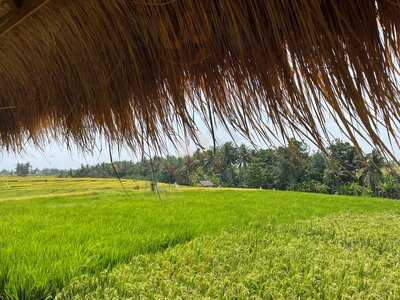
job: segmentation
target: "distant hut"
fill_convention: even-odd
[[[218,122],[250,138],[256,134],[265,139],[275,136],[277,131],[286,137],[297,132],[322,147],[329,140],[325,113],[331,114],[349,138],[355,143],[361,134],[387,153],[391,152],[383,143],[378,128],[383,124],[392,141],[399,142],[400,92],[398,81],[400,50],[400,9],[398,0],[325,0],[305,1],[283,0],[112,0],[0,0],[0,147],[20,151],[28,141],[41,145],[50,137],[66,142],[75,142],[84,149],[89,149],[100,133],[112,142],[125,143],[133,147],[150,146],[157,148],[178,140],[177,127],[196,140],[197,129],[193,109],[203,116],[213,132],[213,122]]]
[[[210,182],[212,181],[204,180],[206,181],[200,181],[199,185],[201,186],[199,187],[210,188],[215,187],[214,183]]]

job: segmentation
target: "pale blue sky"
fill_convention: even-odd
[[[108,149],[106,145],[99,140],[98,148],[103,150],[94,150],[93,155],[83,153],[76,149],[68,151],[65,146],[52,142],[45,146],[41,150],[31,146],[27,146],[25,152],[21,154],[8,153],[0,150],[0,169],[14,169],[18,162],[30,162],[34,168],[58,168],[62,169],[77,168],[82,164],[93,164],[110,161]],[[119,153],[114,148],[113,153],[113,158],[115,161],[120,160],[136,160],[130,149],[124,149]],[[192,144],[184,144],[179,147],[178,152],[172,148],[168,151],[172,154],[184,155],[193,152],[197,148]],[[199,140],[204,147],[212,147],[212,140],[209,134],[204,129],[204,126],[199,126],[203,129],[199,135]],[[329,120],[328,126],[334,138],[345,139],[338,128],[332,120]],[[217,142],[220,144],[231,140],[230,135],[220,128],[217,132]],[[233,133],[236,143],[240,144],[243,143],[250,145],[246,140]],[[370,151],[370,147],[364,142],[360,140],[360,144],[365,151]],[[268,147],[263,142],[256,142],[257,147]],[[400,159],[400,149],[394,149],[395,155]],[[313,150],[315,147],[310,146]]]

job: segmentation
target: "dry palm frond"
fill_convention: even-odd
[[[162,146],[166,136],[175,141],[177,128],[181,128],[196,138],[196,127],[190,107],[195,107],[209,122],[216,118],[248,136],[252,135],[250,127],[267,138],[276,130],[285,136],[292,132],[300,132],[322,147],[326,141],[325,119],[327,110],[332,113],[348,136],[356,143],[359,133],[390,154],[377,131],[383,124],[393,141],[399,142],[400,96],[398,79],[400,51],[400,4],[398,0],[178,0],[112,0],[51,0],[11,28],[0,33],[0,106],[13,109],[0,109],[0,145],[11,150],[19,150],[27,139],[40,144],[48,136],[74,141],[83,146],[93,141],[95,134],[105,134],[108,139],[136,146],[149,143],[157,148]]]

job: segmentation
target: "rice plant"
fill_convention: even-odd
[[[73,278],[85,275],[91,277],[132,261],[139,255],[162,252],[201,237],[216,236],[222,232],[248,232],[249,225],[265,227],[281,224],[292,224],[297,221],[346,212],[351,222],[351,213],[400,213],[400,202],[376,199],[271,191],[223,189],[209,190],[161,186],[160,199],[157,194],[149,192],[145,182],[140,190],[133,188],[141,182],[125,181],[123,190],[118,180],[79,180],[48,178],[28,178],[20,180],[1,182],[0,195],[0,299],[43,299],[56,296]],[[393,243],[390,235],[387,243]],[[220,243],[225,243],[222,235]]]
[[[110,272],[106,271],[96,276],[83,276],[76,278],[57,296],[57,300],[72,299],[273,299],[396,299],[400,294],[400,270],[399,266],[400,254],[400,236],[399,215],[390,213],[380,214],[342,214],[277,226],[253,226],[245,230],[224,232],[215,237],[202,237],[162,253],[150,254],[137,256],[128,264],[120,266]]]

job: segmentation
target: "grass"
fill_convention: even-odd
[[[141,255],[133,259],[130,263],[102,273],[96,276],[82,276],[73,280],[58,296],[57,300],[72,299],[208,299],[383,299],[397,298],[400,294],[400,270],[399,266],[400,248],[400,238],[399,215],[389,214],[374,214],[364,215],[344,214],[336,216],[328,216],[310,221],[300,221],[293,224],[273,226],[252,226],[246,230],[225,232],[215,237],[198,238],[191,242],[157,254]]]
[[[341,241],[329,232],[333,220],[339,219],[336,232],[358,237],[360,220],[364,220],[363,232],[359,237],[363,241],[363,234],[387,237],[388,255],[398,259],[396,229],[398,223],[396,218],[400,213],[400,202],[386,200],[272,191],[179,189],[165,185],[161,186],[161,200],[157,195],[146,191],[148,185],[144,182],[124,181],[125,191],[116,180],[78,180],[47,178],[8,179],[0,187],[0,299],[44,299],[60,293],[59,297],[108,297],[106,290],[116,294],[116,298],[128,296],[134,298],[140,291],[140,286],[162,297],[195,297],[228,298],[236,293],[235,286],[245,285],[248,279],[239,277],[241,265],[259,265],[258,270],[265,269],[264,277],[253,281],[249,279],[249,284],[267,284],[262,288],[243,288],[238,294],[246,298],[244,294],[275,297],[280,290],[277,286],[280,277],[263,267],[276,263],[271,258],[278,258],[275,268],[288,268],[279,276],[298,279],[290,286],[294,295],[298,292],[297,285],[300,281],[295,266],[287,265],[285,259],[296,258],[296,247],[304,250],[300,257],[304,262],[308,261],[308,253],[317,253],[320,246],[332,264],[343,255],[339,248],[331,252],[329,247]],[[166,272],[161,261],[171,259],[171,254],[178,258],[176,267],[187,264],[180,277],[173,274],[165,280],[165,287],[156,283]],[[226,275],[218,282],[208,280],[220,274],[212,271],[214,265],[210,260],[215,250],[215,261],[221,263],[221,272]],[[197,273],[204,278],[204,289],[199,286],[191,287],[189,278]],[[256,248],[254,256],[247,255],[247,241],[260,243],[260,248]],[[311,224],[320,224],[322,233],[308,234],[312,228]],[[383,259],[382,266],[377,273],[395,268]],[[232,275],[232,285],[226,284],[226,295],[217,294],[224,291],[220,289]],[[316,287],[309,286],[306,290],[310,297],[317,295]],[[346,279],[343,283],[344,290],[354,288],[353,284]],[[367,252],[374,247],[372,242],[363,246]],[[265,281],[270,273],[278,282]],[[296,246],[284,248],[288,241],[292,241]],[[308,267],[319,266],[315,261],[310,260]],[[354,264],[364,265],[363,260],[356,260]],[[154,280],[146,281],[147,275],[154,276]],[[275,247],[277,252],[263,252]],[[370,279],[377,284],[378,276]],[[200,249],[198,253],[192,251],[193,247]],[[198,272],[198,268],[205,268],[203,273]],[[277,246],[268,249],[268,244]]]

